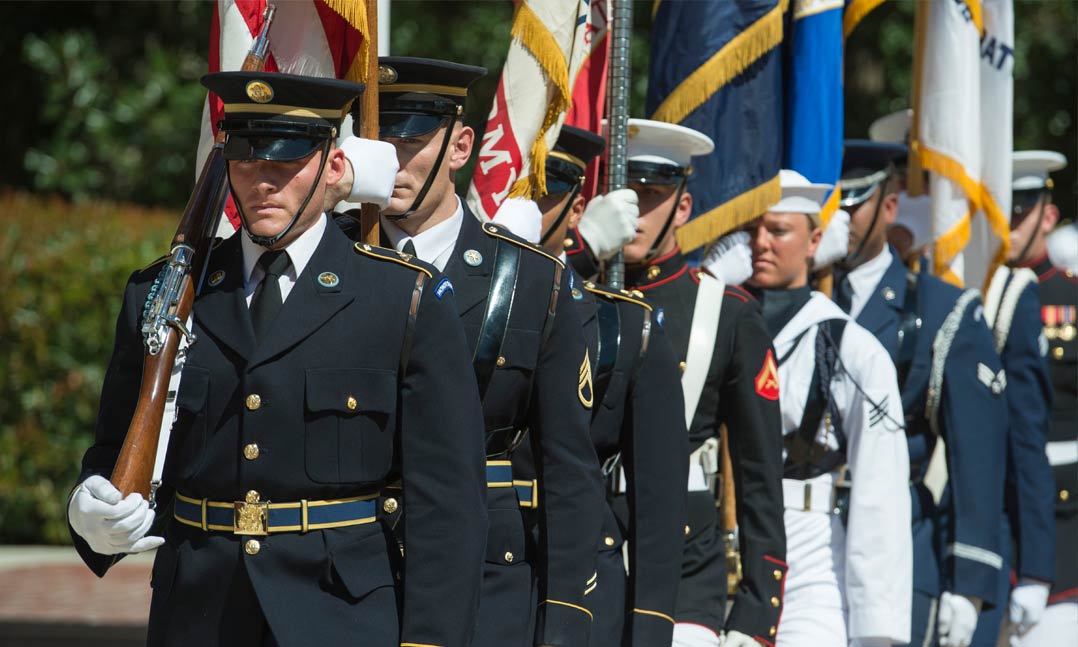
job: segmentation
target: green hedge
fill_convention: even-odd
[[[112,349],[115,323],[125,282],[131,272],[164,253],[178,219],[177,213],[104,203],[83,203],[77,206],[57,199],[46,199],[21,193],[0,194],[0,384],[0,543],[65,543],[69,542],[63,508],[84,451],[91,442],[103,376]]]

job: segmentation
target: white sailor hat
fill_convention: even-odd
[[[820,225],[819,213],[833,185],[829,184],[813,183],[796,171],[783,169],[780,172],[781,199],[766,210],[770,213],[803,213],[810,216],[816,226]]]
[[[875,142],[885,142],[907,144],[913,116],[912,109],[906,108],[881,117],[872,122],[868,129],[869,139]]]
[[[711,153],[714,149],[714,142],[706,135],[693,129],[676,124],[651,120],[633,118],[628,120],[628,145],[629,181],[656,184],[679,184],[691,171],[691,158]],[[607,124],[604,119],[603,130],[606,136]]]
[[[1013,172],[1012,191],[1030,191],[1051,188],[1049,173],[1064,168],[1067,163],[1066,157],[1059,153],[1050,151],[1033,150],[1035,151],[1015,151],[1012,155]]]

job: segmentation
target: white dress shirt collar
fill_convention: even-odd
[[[293,282],[303,271],[311,259],[325,232],[328,220],[324,212],[313,225],[285,247],[291,261],[291,266],[286,273]],[[241,234],[241,243],[243,258],[245,284],[249,287],[262,279],[262,271],[258,269],[257,276],[253,276],[256,269],[258,260],[264,252],[270,250],[253,242],[247,232],[243,230]]]
[[[858,317],[893,261],[893,256],[888,247],[884,246],[882,252],[872,259],[849,272],[848,277],[852,290],[850,315],[854,320]]]
[[[435,265],[440,271],[444,270],[453,249],[462,225],[464,213],[463,206],[458,195],[458,202],[457,209],[451,217],[414,236],[410,236],[394,223],[383,216],[381,220],[382,226],[391,245],[398,251],[402,251],[406,243],[410,240],[415,247],[417,257],[421,260]]]

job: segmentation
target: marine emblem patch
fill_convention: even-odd
[[[769,348],[761,369],[754,381],[756,393],[767,400],[776,401],[779,399],[779,389],[777,367],[771,350]]]

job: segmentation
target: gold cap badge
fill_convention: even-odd
[[[270,102],[273,99],[274,93],[273,89],[265,82],[259,80],[255,80],[249,82],[246,86],[246,92],[248,97],[254,102],[262,104]]]
[[[380,65],[378,69],[378,80],[380,84],[392,84],[396,82],[398,78],[398,73],[393,67],[386,65]]]

